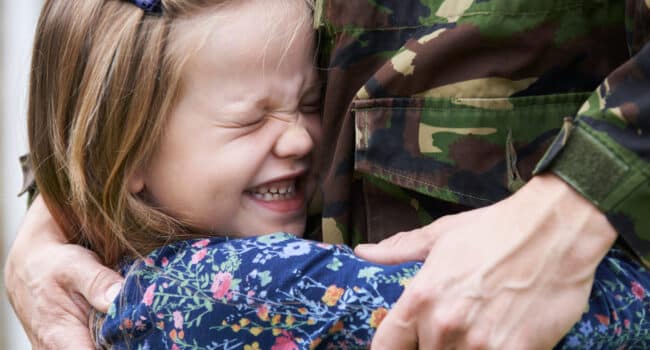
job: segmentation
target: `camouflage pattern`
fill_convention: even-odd
[[[648,0],[325,0],[318,2],[316,23],[321,30],[322,64],[326,69],[327,83],[324,105],[323,238],[328,241],[355,244],[362,241],[376,242],[399,231],[420,227],[443,215],[488,205],[509,196],[533,176],[534,172],[553,171],[602,209],[630,248],[646,262],[650,261],[650,221],[642,215],[650,211],[650,48],[643,49],[650,33]]]

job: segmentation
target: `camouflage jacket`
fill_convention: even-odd
[[[646,264],[650,259],[650,220],[643,214],[650,215],[650,46],[643,46],[650,35],[650,1],[639,0],[317,0],[315,24],[320,27],[322,62],[326,69],[327,83],[324,105],[323,239],[353,244],[363,241],[377,241],[397,232],[425,225],[439,216],[495,203],[514,192],[539,171],[553,171],[601,209],[618,231],[623,240]]]

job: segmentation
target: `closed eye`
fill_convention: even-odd
[[[229,129],[234,129],[255,128],[261,126],[265,121],[267,117],[260,117],[255,119],[247,120],[225,121],[219,121],[214,124],[218,127]]]
[[[307,114],[314,114],[319,113],[321,109],[321,107],[320,100],[318,103],[312,104],[307,104],[301,105],[300,110],[302,113]]]

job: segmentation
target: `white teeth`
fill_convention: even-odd
[[[265,201],[271,201],[292,198],[285,195],[273,194],[268,192],[263,194],[259,193],[253,193],[253,196],[257,199]]]
[[[248,191],[249,192],[257,197],[257,195],[264,195],[268,194],[273,195],[280,195],[281,197],[287,195],[293,195],[295,191],[295,180],[290,180],[286,181],[278,182],[271,186],[265,185],[254,188]]]
[[[295,180],[290,180],[286,181],[278,182],[271,186],[267,185],[254,188],[248,191],[253,197],[259,200],[268,201],[286,200],[295,197],[296,193],[296,187]]]

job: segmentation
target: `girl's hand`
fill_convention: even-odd
[[[548,349],[554,346],[580,317],[586,307],[597,266],[616,239],[617,234],[600,211],[553,174],[534,178],[516,194],[494,205],[442,218],[418,230],[402,233],[378,244],[357,247],[358,256],[377,262],[392,263],[407,260],[426,259],[423,268],[407,286],[402,296],[381,324],[373,341],[372,349]]]
[[[28,212],[10,252],[5,268],[5,282],[10,300],[32,344],[35,349],[95,349],[90,336],[88,321],[91,305],[104,313],[120,289],[122,278],[115,272],[101,265],[95,254],[79,246],[66,243],[64,236],[47,209],[43,201],[39,196],[34,202]]]

